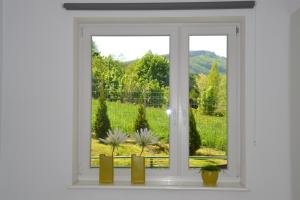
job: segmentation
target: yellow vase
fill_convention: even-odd
[[[111,156],[105,156],[104,154],[100,154],[99,159],[99,184],[112,184],[114,181],[114,170],[113,157]]]
[[[214,187],[218,184],[217,183],[219,172],[217,171],[210,171],[202,170],[201,173],[202,178],[203,182],[204,187],[205,186]]]
[[[131,183],[134,184],[144,184],[145,182],[145,160],[143,156],[136,156],[134,153],[131,157]]]

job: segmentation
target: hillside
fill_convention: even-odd
[[[196,74],[202,73],[204,74],[208,74],[209,71],[211,66],[212,62],[217,62],[220,73],[224,74],[225,72],[226,74],[226,58],[218,56],[214,52],[206,51],[191,51],[190,54],[190,72]],[[125,66],[131,65],[130,64],[135,61],[134,59],[133,61],[124,62]],[[169,55],[168,55],[164,55],[162,56],[169,57]]]
[[[220,73],[226,73],[226,58],[222,57],[219,56],[212,52],[208,51],[191,51],[190,54],[190,72],[193,73],[199,73],[208,74],[209,71],[212,63],[215,62],[217,62]]]

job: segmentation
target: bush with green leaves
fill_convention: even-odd
[[[159,55],[154,54],[150,51],[149,51],[140,59],[134,64],[136,64],[136,68],[137,74],[140,80],[150,82],[151,80],[155,80],[158,82],[159,86],[169,86],[169,61],[166,57]]]
[[[124,74],[124,67],[122,63],[114,59],[110,56],[107,57],[103,56],[99,53],[95,53],[92,57],[92,94],[93,98],[98,98],[99,94],[100,84],[102,83],[104,88],[106,92],[106,98],[111,101],[116,101],[121,99],[122,83],[123,78]]]
[[[142,104],[141,103],[138,109],[138,113],[134,126],[135,131],[139,132],[141,130],[145,129],[149,129],[149,124],[146,118],[146,110],[144,105]]]
[[[163,105],[164,101],[164,92],[162,88],[163,87],[160,87],[158,82],[156,81],[158,80],[152,80],[147,83],[143,84],[144,86],[143,90],[143,94],[142,99],[144,99],[144,103],[148,106],[155,107],[160,107]]]
[[[219,94],[220,76],[218,68],[217,63],[213,63],[211,67],[210,71],[207,77],[207,86],[201,93],[201,102],[203,113],[209,115],[213,115],[216,109],[217,109],[219,98],[218,96]]]
[[[198,132],[195,119],[192,109],[190,109],[189,114],[189,155],[191,156],[195,155],[197,150],[200,148],[201,144],[201,140],[199,132]]]
[[[96,136],[96,138],[101,138],[103,139],[107,137],[107,133],[111,128],[111,127],[107,112],[107,107],[105,98],[104,89],[103,85],[101,83],[98,100],[99,101],[98,108],[96,113],[96,117],[94,125],[94,129]]]
[[[215,110],[216,110],[217,106],[216,96],[214,94],[214,89],[212,87],[208,87],[207,89],[202,92],[201,97],[201,104],[203,109],[203,113],[209,115],[213,115]]]

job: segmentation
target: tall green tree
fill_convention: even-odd
[[[201,101],[202,107],[204,114],[211,115],[213,115],[215,110],[216,110],[216,104],[217,106],[216,100],[216,96],[214,94],[213,88],[210,86],[204,90],[201,95]]]
[[[218,100],[218,105],[217,112],[223,113],[224,114],[226,113],[227,105],[227,79],[226,75],[221,75],[220,77],[220,81],[218,97],[219,97]]]
[[[107,70],[106,67],[106,63],[104,57],[103,57],[99,54],[93,54],[92,59],[92,97],[96,99],[99,97],[100,85],[101,82],[104,82],[104,77]]]
[[[191,108],[189,111],[189,155],[191,156],[195,155],[197,150],[200,148],[201,144],[201,140],[200,135],[197,129],[196,124],[195,118],[193,112]]]
[[[218,68],[217,63],[213,63],[211,67],[210,71],[207,77],[207,86],[201,93],[201,101],[202,109],[204,114],[213,115],[216,109],[217,109],[219,98],[218,96],[219,94],[220,76]]]
[[[138,109],[138,113],[134,126],[135,131],[139,131],[138,132],[142,129],[147,129],[145,128],[149,129],[149,124],[146,118],[146,110],[144,105],[142,104],[141,103]]]
[[[158,81],[160,87],[163,86],[169,86],[169,62],[167,58],[163,56],[154,54],[150,51],[149,51],[140,59],[136,62],[136,66],[137,74],[141,81],[145,81],[149,82],[152,80],[157,80],[157,83]]]
[[[110,56],[107,57],[103,56],[99,53],[98,54],[94,54],[92,58],[92,92],[93,98],[98,98],[99,94],[99,89],[100,83],[104,83],[104,88],[107,93],[107,99],[111,101],[115,101],[120,100],[121,96],[122,85],[122,81],[124,76],[124,67],[122,63],[116,60],[115,60]]]
[[[215,93],[217,94],[219,90],[220,79],[220,75],[217,63],[215,62],[213,62],[210,71],[208,75],[207,82],[208,80],[208,86],[214,87],[213,88]]]
[[[121,100],[122,84],[122,80],[124,76],[124,68],[120,62],[116,60],[113,59],[112,56],[109,56],[105,58],[105,59],[107,67],[107,70],[103,78],[104,79],[105,87],[105,91],[107,91],[107,97],[110,101],[114,101]]]
[[[94,129],[97,138],[101,138],[103,139],[107,137],[107,133],[111,128],[111,127],[107,112],[107,107],[105,99],[104,89],[103,84],[100,84],[100,88],[98,100],[99,103],[96,114],[96,119],[94,125]]]

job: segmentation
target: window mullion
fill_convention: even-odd
[[[178,110],[179,100],[178,100],[180,95],[179,94],[178,88],[180,83],[178,80],[178,73],[180,57],[178,56],[179,54],[179,43],[178,39],[179,36],[177,28],[174,28],[174,29],[170,36],[170,71],[170,100],[171,104],[170,106],[172,113],[170,119],[170,136],[169,134],[170,140],[169,138],[170,146],[170,167],[173,175],[178,175],[179,166],[178,164],[180,161],[180,139],[178,136],[179,132],[178,119],[178,114],[179,114]]]
[[[179,101],[179,115],[178,120],[179,128],[179,132],[178,136],[180,141],[178,146],[181,148],[179,148],[180,156],[180,162],[178,162],[178,166],[180,166],[180,174],[181,176],[185,174],[185,173],[188,169],[188,159],[189,149],[188,126],[188,104],[189,106],[188,99],[188,83],[189,85],[188,76],[188,47],[189,49],[188,42],[188,36],[185,32],[181,31],[184,30],[180,28],[180,39],[179,37],[180,45],[179,55],[180,62],[180,66],[178,69],[178,80],[179,84],[178,91],[180,95],[178,95]]]

